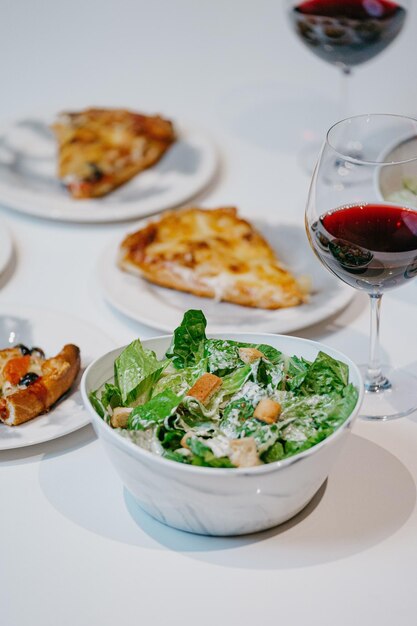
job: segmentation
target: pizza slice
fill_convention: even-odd
[[[160,219],[127,236],[121,245],[119,263],[122,269],[142,276],[153,283],[197,295],[257,308],[274,309],[302,304],[307,298],[306,291],[301,284],[279,261],[269,244],[251,224],[238,216],[235,207],[213,209],[187,208],[164,213]]]
[[[38,348],[29,349],[22,345],[0,351],[0,421],[10,426],[15,426],[28,421],[47,411],[65,393],[70,389],[80,369],[80,352],[78,347],[71,344],[66,344],[59,354],[52,358],[46,359],[43,351]]]
[[[120,109],[107,109],[92,108],[79,112],[63,112],[52,127],[58,142],[59,152],[58,176],[71,194],[76,199],[99,197],[105,195],[131,179],[137,174],[156,163],[165,153],[175,140],[175,134],[172,122],[159,116],[149,116]]]

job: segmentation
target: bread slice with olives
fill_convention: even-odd
[[[38,348],[30,349],[21,344],[13,348],[5,349],[0,351],[0,421],[10,426],[15,426],[26,422],[46,412],[70,389],[76,378],[80,368],[80,351],[78,347],[72,344],[66,344],[54,358],[46,359],[42,350]]]

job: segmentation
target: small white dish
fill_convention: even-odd
[[[212,180],[217,167],[217,155],[212,143],[200,130],[177,124],[179,138],[159,162],[110,194],[98,199],[73,200],[56,177],[56,141],[49,127],[54,119],[28,118],[16,121],[0,129],[0,202],[15,210],[39,217],[62,221],[85,222],[112,222],[136,218],[179,205],[198,193]]]
[[[405,161],[400,167],[386,167],[382,166],[376,170],[376,176],[375,183],[379,196],[383,202],[389,202],[391,195],[405,190],[403,179],[407,177],[417,179],[417,161],[415,160],[417,153],[417,136],[405,137],[400,140],[398,138],[381,154],[381,159],[389,165],[390,162]],[[408,207],[415,209],[417,205],[417,197],[409,191],[409,199],[406,193],[401,196],[401,204]],[[399,197],[394,203],[400,203]]]
[[[97,266],[99,283],[108,302],[118,310],[132,319],[163,331],[171,332],[179,325],[184,311],[191,309],[202,309],[208,321],[208,327],[214,332],[232,332],[237,329],[243,332],[272,332],[287,333],[319,322],[344,308],[354,295],[354,290],[335,278],[318,263],[309,246],[304,230],[299,227],[287,224],[256,223],[256,225],[277,252],[279,258],[297,276],[308,276],[312,279],[313,292],[308,303],[299,306],[271,311],[246,307],[195,296],[155,285],[139,277],[123,271],[116,264],[118,249],[123,237],[119,236],[102,252]],[[128,229],[132,232],[145,225],[145,220]]]
[[[30,347],[39,346],[44,350],[47,356],[55,356],[67,342],[77,344],[81,351],[81,372],[100,355],[114,347],[115,343],[93,325],[71,316],[47,310],[26,307],[22,306],[0,305],[0,349],[22,343]],[[21,425],[14,427],[6,426],[0,422],[0,451],[38,444],[60,437],[81,428],[91,421],[83,406],[79,388],[81,374],[68,394],[53,407],[49,412]]]
[[[336,350],[315,342],[294,337],[264,334],[238,333],[209,335],[219,338],[254,343],[270,344],[288,354],[296,354],[312,361],[320,349],[349,366],[350,381],[357,387],[359,394],[357,403],[351,415],[331,436],[306,451],[282,461],[249,468],[221,469],[186,465],[165,459],[139,447],[113,429],[97,415],[88,398],[90,393],[113,379],[114,361],[124,348],[118,348],[101,357],[88,367],[81,381],[82,398],[91,416],[93,426],[120,478],[142,509],[161,522],[181,530],[208,535],[240,535],[264,530],[285,522],[305,507],[326,479],[350,431],[363,399],[363,385],[359,370],[352,361]],[[162,358],[170,344],[171,336],[143,340],[144,347],[155,351],[158,358]]]

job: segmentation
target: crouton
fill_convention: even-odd
[[[232,463],[237,467],[250,467],[262,464],[261,463],[257,451],[256,443],[253,437],[248,437],[241,439],[235,439],[230,442],[230,451],[229,457]]]
[[[214,394],[220,387],[222,384],[222,379],[217,376],[210,373],[205,373],[197,380],[187,393],[187,396],[191,396],[200,401],[204,405],[208,403]]]
[[[128,420],[129,416],[133,409],[125,407],[116,407],[113,411],[110,422],[113,428],[126,428],[128,424]]]
[[[261,421],[265,422],[267,424],[271,424],[277,421],[282,409],[280,403],[268,398],[266,398],[261,400],[257,405],[254,412],[254,417]]]
[[[249,364],[265,356],[262,352],[255,348],[239,348],[238,352],[240,358],[244,363]]]

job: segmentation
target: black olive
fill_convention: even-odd
[[[29,355],[31,354],[31,350],[26,346],[23,344],[18,344],[14,347],[20,349],[22,355]]]
[[[30,354],[38,357],[43,359],[45,358],[45,354],[43,350],[37,347],[32,347],[30,351]]]
[[[20,386],[24,386],[26,387],[36,381],[39,377],[36,373],[32,372],[29,372],[26,374],[20,379],[19,384]]]
[[[89,182],[98,182],[104,177],[104,173],[103,172],[99,166],[93,162],[88,162],[88,166],[90,170],[88,177],[84,179]]]

